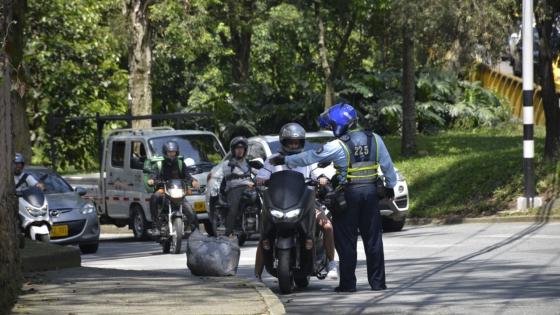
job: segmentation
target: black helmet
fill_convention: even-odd
[[[279,140],[281,144],[282,150],[285,154],[296,154],[302,152],[305,144],[305,130],[300,124],[296,123],[288,123],[281,127],[279,134]],[[299,140],[300,144],[297,149],[290,149],[287,145],[287,140],[295,140]]]
[[[15,163],[20,163],[25,164],[25,159],[23,155],[19,153],[16,153],[13,161]]]
[[[245,149],[243,157],[247,156],[248,142],[247,138],[246,138],[242,136],[239,136],[234,138],[230,141],[230,151],[233,157],[233,152],[235,148],[239,147],[243,147]]]
[[[179,148],[178,144],[174,141],[167,141],[163,146],[163,152],[162,152],[165,158],[167,158],[167,154],[169,151],[173,151],[177,152],[177,157],[179,154]]]

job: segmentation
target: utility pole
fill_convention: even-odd
[[[533,72],[534,68],[533,55],[533,0],[523,0],[522,15],[522,70],[523,92],[523,161],[524,183],[524,196],[517,199],[517,210],[526,210],[530,208],[540,207],[543,200],[539,197],[535,197],[534,155],[534,128],[533,130],[534,120],[533,98],[534,92],[534,77]]]

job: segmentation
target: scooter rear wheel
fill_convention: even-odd
[[[290,257],[291,251],[288,249],[280,249],[277,251],[278,261],[278,279],[280,291],[283,294],[290,294],[292,291],[293,277],[290,269],[291,261]]]

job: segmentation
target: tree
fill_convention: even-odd
[[[25,13],[27,5],[27,0],[12,1],[12,23],[6,39],[6,51],[11,62],[10,67],[12,71],[11,76],[14,82],[14,87],[11,92],[13,100],[15,104],[14,109],[14,117],[13,124],[15,137],[14,139],[16,152],[20,152],[31,161],[32,154],[31,147],[29,125],[25,101],[25,94],[28,89],[24,64],[23,57],[25,42],[23,34],[25,23]]]
[[[540,78],[541,92],[545,116],[546,132],[544,157],[549,160],[558,160],[560,157],[560,109],[558,105],[559,99],[556,93],[555,79],[553,75],[552,67],[552,63],[554,59],[558,54],[560,43],[560,36],[558,28],[560,25],[560,1],[542,0],[540,1],[535,1],[535,11],[536,25],[539,35],[539,54],[537,70],[538,72],[536,77]]]
[[[134,116],[141,115],[148,115],[152,113],[152,97],[150,77],[151,77],[152,55],[149,14],[150,7],[156,0],[125,0],[126,9],[125,11],[129,25],[129,52],[128,56],[129,66],[129,113]],[[151,121],[147,120],[137,120],[132,122],[133,128],[142,128],[151,127]]]
[[[404,156],[416,154],[416,117],[415,94],[415,67],[414,44],[413,36],[415,27],[408,17],[410,12],[408,9],[402,28],[403,61],[402,82],[402,93],[403,97],[402,112],[402,127],[401,152]]]
[[[13,34],[7,35],[14,30],[10,27],[14,26],[14,14],[18,10],[13,8],[17,5],[16,1],[3,0],[0,5],[0,9],[3,13],[0,22],[0,67],[1,71],[0,76],[0,124],[3,128],[0,128],[0,254],[0,289],[0,313],[8,313],[15,302],[18,294],[21,282],[21,273],[19,253],[17,243],[15,225],[17,221],[17,215],[14,190],[12,163],[13,155],[13,119],[15,103],[11,91],[15,86],[11,78],[13,61],[6,51],[6,38],[10,36],[14,39]]]

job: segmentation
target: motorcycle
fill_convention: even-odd
[[[289,169],[272,174],[263,193],[263,205],[261,225],[264,262],[267,272],[278,279],[280,292],[284,294],[291,293],[293,288],[293,284],[300,288],[307,287],[311,276],[315,276],[319,279],[324,279],[326,275],[327,258],[323,242],[323,233],[317,226],[315,218],[317,180],[305,179],[301,173]]]
[[[43,192],[40,188],[32,186],[16,192],[16,196],[18,197],[19,209],[19,222],[18,226],[20,235],[21,233],[33,240],[37,240],[46,243],[50,242],[50,230],[52,226],[47,200]]]
[[[248,185],[243,192],[239,206],[238,216],[235,225],[235,230],[237,234],[239,246],[243,246],[247,239],[253,235],[260,233],[259,224],[260,216],[262,205],[261,198],[258,190],[255,185],[250,186]],[[229,205],[222,198],[224,194],[221,194],[214,206],[214,213],[211,213],[211,217],[213,228],[213,234],[224,235],[226,218],[229,211]],[[249,163],[253,168],[262,167],[262,162],[249,161]]]
[[[182,240],[184,232],[186,217],[183,212],[183,200],[188,193],[188,189],[184,181],[180,179],[173,179],[163,182],[159,182],[157,187],[164,191],[164,201],[159,216],[159,224],[158,228],[160,232],[160,236],[157,241],[161,244],[163,253],[168,253],[179,254],[181,251]]]

